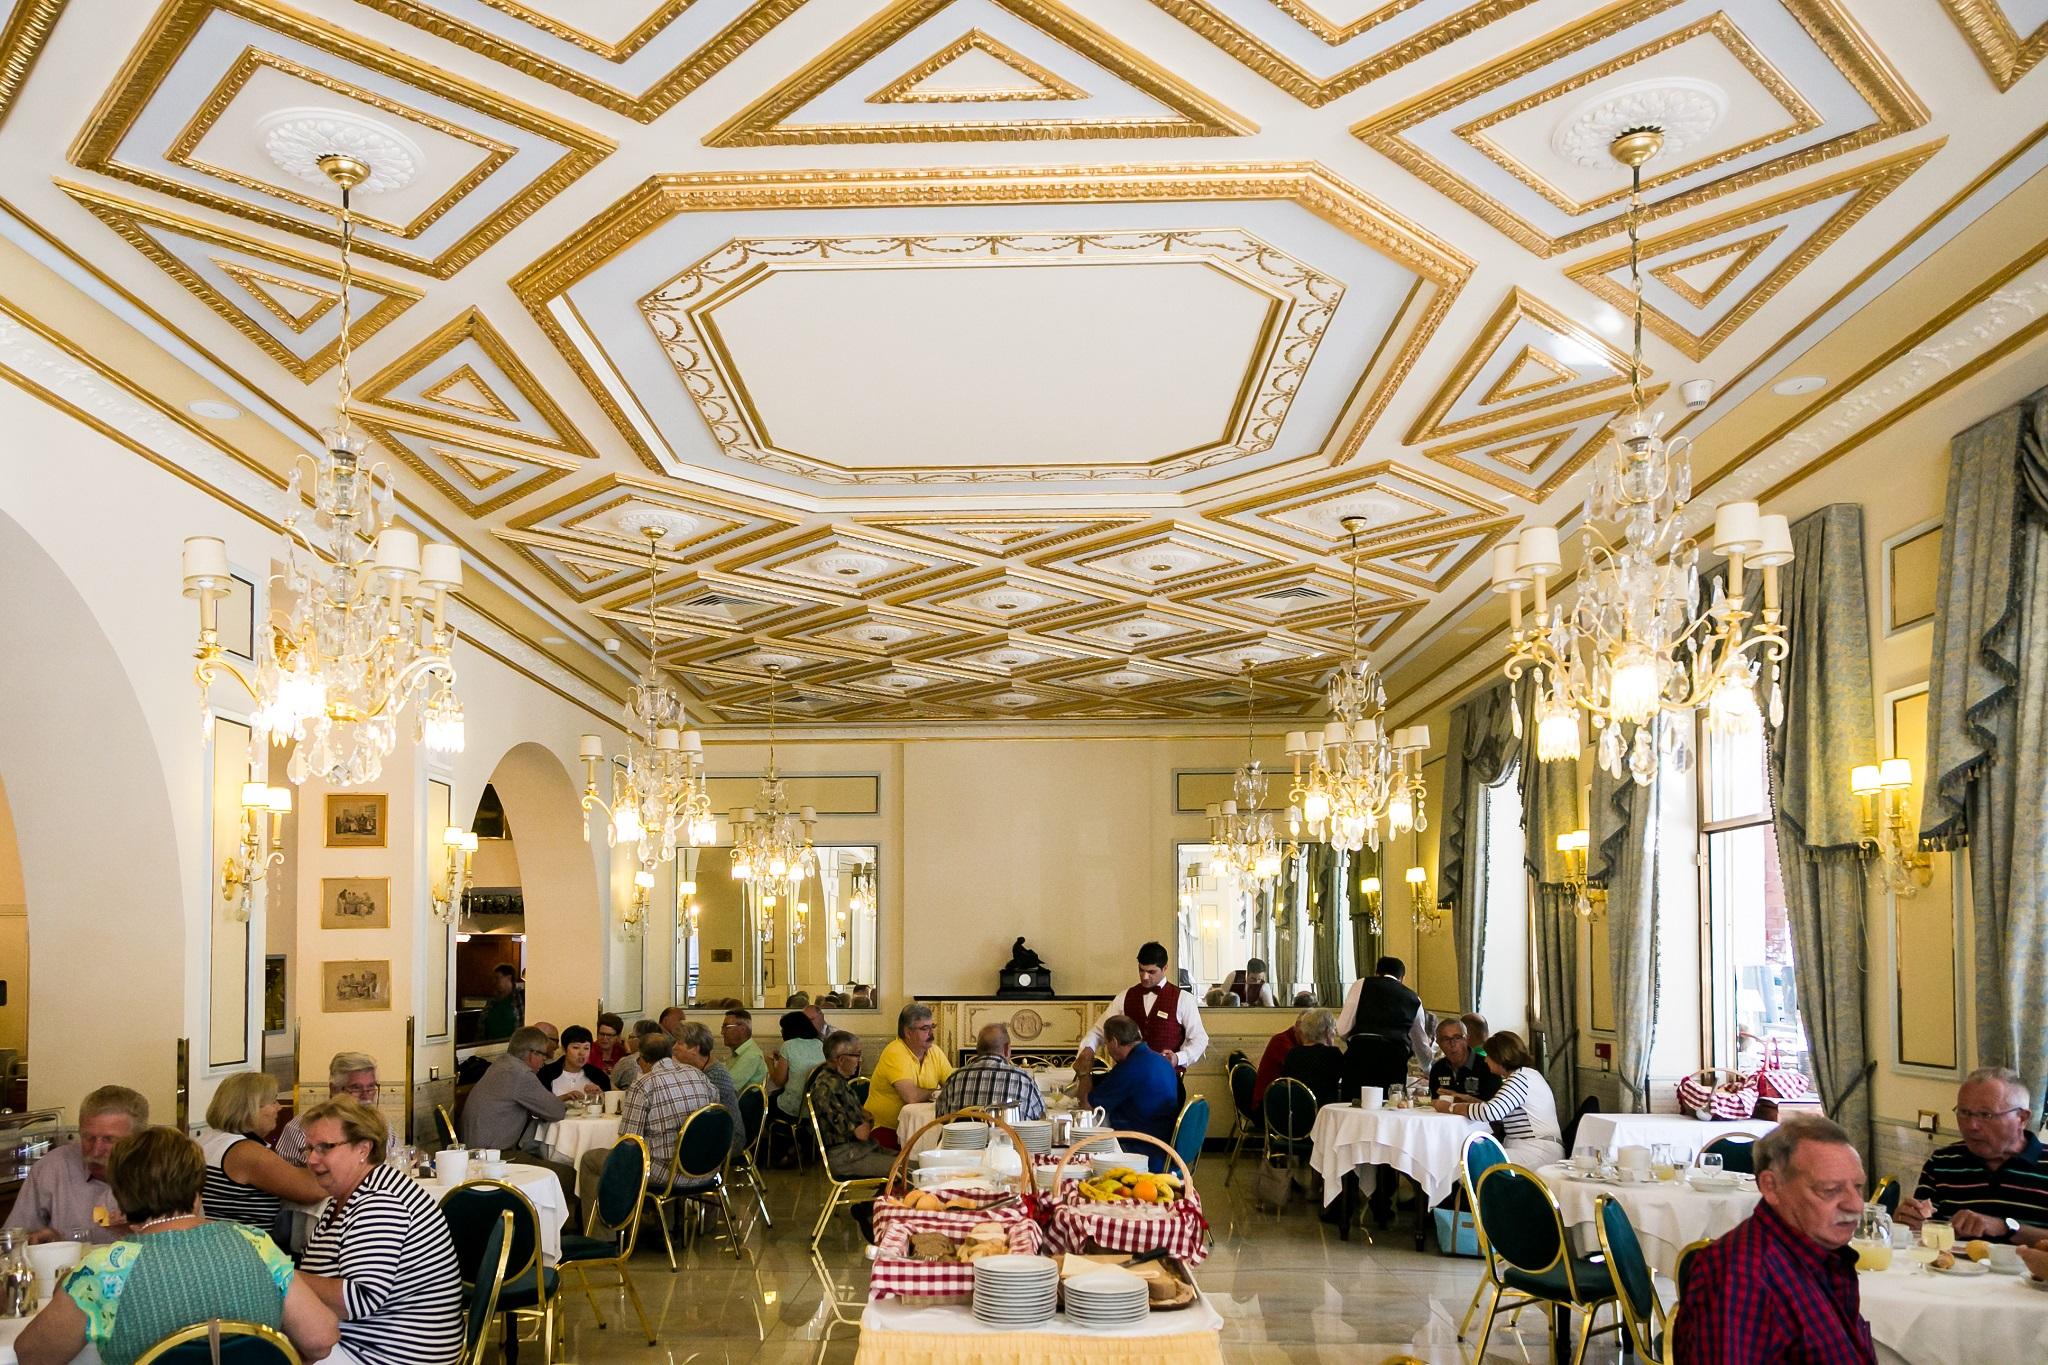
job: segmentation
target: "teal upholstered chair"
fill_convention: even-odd
[[[1189,1098],[1176,1121],[1172,1145],[1190,1171],[1194,1171],[1206,1138],[1210,1116],[1210,1109],[1207,1099],[1198,1095]]]
[[[1663,1306],[1655,1290],[1651,1269],[1624,1207],[1607,1194],[1596,1197],[1596,1229],[1628,1337],[1642,1365],[1665,1365],[1668,1328]]]
[[[1602,1256],[1584,1257],[1573,1255],[1556,1199],[1533,1170],[1504,1162],[1486,1171],[1477,1182],[1477,1223],[1490,1250],[1499,1260],[1498,1274],[1500,1283],[1483,1325],[1474,1356],[1483,1359],[1493,1320],[1503,1309],[1501,1300],[1507,1290],[1571,1311],[1580,1320],[1572,1364],[1583,1362],[1601,1308],[1614,1303],[1616,1294]],[[1618,1322],[1598,1331],[1620,1331]],[[1510,1303],[1506,1312],[1528,1305]]]
[[[553,1362],[556,1350],[556,1302],[560,1286],[559,1270],[542,1262],[538,1213],[528,1196],[517,1187],[501,1180],[481,1179],[458,1184],[441,1198],[441,1210],[449,1225],[464,1284],[475,1286],[486,1273],[486,1246],[505,1213],[512,1217],[497,1308],[504,1316],[507,1337],[516,1335],[519,1318],[539,1321],[544,1362]]]

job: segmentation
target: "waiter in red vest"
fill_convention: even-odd
[[[1142,945],[1137,953],[1138,981],[1113,1003],[1081,1041],[1076,1057],[1077,1097],[1086,1104],[1097,1049],[1103,1044],[1103,1024],[1113,1015],[1122,1014],[1136,1022],[1148,1047],[1172,1063],[1180,1077],[1201,1058],[1209,1042],[1194,996],[1166,979],[1168,955],[1164,945],[1152,940]]]

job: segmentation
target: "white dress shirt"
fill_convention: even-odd
[[[1202,1023],[1194,995],[1188,990],[1181,988],[1176,1008],[1176,1018],[1185,1034],[1179,1051],[1163,1054],[1183,1071],[1191,1069],[1207,1049],[1208,1036]],[[1103,1026],[1111,1016],[1121,1012],[1122,998],[1120,994],[1105,1010],[1095,1025],[1080,1041],[1079,1047],[1100,1052],[1103,1040]],[[1154,987],[1141,990],[1141,1007],[1149,1012],[1156,1002],[1160,988]]]
[[[1414,1057],[1420,1061],[1426,1070],[1436,1058],[1431,1017],[1429,1010],[1418,1005],[1415,1017],[1411,1024],[1408,1039]],[[1363,983],[1361,979],[1350,984],[1336,1027],[1339,1038],[1348,1038],[1352,1028]]]

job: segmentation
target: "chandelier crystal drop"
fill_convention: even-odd
[[[1380,848],[1383,837],[1427,829],[1421,759],[1429,743],[1428,727],[1418,726],[1386,731],[1387,694],[1379,671],[1359,653],[1358,538],[1365,525],[1363,517],[1345,517],[1342,523],[1350,538],[1350,655],[1328,680],[1327,700],[1334,717],[1318,732],[1291,731],[1285,744],[1294,765],[1288,816],[1290,839],[1310,838],[1347,852]]]
[[[1272,815],[1266,808],[1269,780],[1253,751],[1253,731],[1256,702],[1256,689],[1252,661],[1242,664],[1247,687],[1247,757],[1233,774],[1232,799],[1208,806],[1211,860],[1231,878],[1247,903],[1271,888],[1281,869],[1281,852]]]
[[[611,792],[608,802],[599,790],[598,769],[606,761],[601,735],[584,734],[579,745],[586,779],[581,805],[586,817],[584,835],[589,838],[588,816],[595,810],[605,812],[607,845],[636,844],[639,869],[650,877],[657,864],[673,861],[679,848],[706,846],[716,841],[716,824],[707,796],[701,739],[697,732],[686,728],[685,708],[676,690],[661,681],[657,663],[660,635],[656,606],[660,544],[668,530],[665,525],[647,524],[640,528],[648,543],[647,656],[642,675],[631,690],[623,713],[627,742],[624,754],[610,760]]]
[[[817,874],[818,864],[812,841],[817,812],[809,805],[792,812],[775,757],[777,687],[780,680],[780,666],[770,665],[770,723],[767,760],[757,806],[739,809],[733,816],[732,877],[772,896],[775,886],[787,886],[791,901],[803,883]]]
[[[1700,611],[1699,545],[1684,531],[1684,512],[1692,496],[1689,437],[1662,435],[1663,415],[1649,411],[1642,388],[1644,311],[1638,229],[1643,165],[1664,148],[1660,130],[1636,127],[1614,138],[1610,152],[1632,175],[1626,226],[1634,321],[1629,406],[1609,425],[1613,440],[1595,459],[1584,510],[1577,601],[1572,607],[1550,600],[1546,581],[1563,570],[1557,529],[1532,525],[1494,551],[1492,590],[1509,597],[1512,631],[1504,671],[1511,680],[1531,674],[1538,757],[1545,761],[1576,761],[1583,749],[1582,714],[1592,719],[1597,762],[1612,775],[1647,785],[1664,762],[1683,772],[1692,762],[1687,726],[1653,724],[1660,712],[1704,710],[1708,735],[1760,734],[1763,713],[1756,692],[1767,666],[1771,722],[1783,720],[1780,665],[1787,651],[1780,611],[1778,571],[1794,557],[1786,518],[1761,514],[1755,501],[1724,502],[1716,511],[1711,548],[1727,560],[1726,580],[1715,580],[1708,606]],[[1763,569],[1763,605],[1753,624],[1744,604],[1744,572]],[[1704,407],[1710,390],[1704,380],[1683,386],[1689,407]],[[1524,618],[1523,593],[1534,589],[1533,617]],[[1618,535],[1610,540],[1598,527],[1618,524]]]
[[[286,774],[294,785],[314,776],[335,787],[351,787],[375,781],[399,741],[399,713],[416,702],[411,737],[436,755],[462,752],[465,722],[451,657],[456,632],[446,621],[448,595],[463,581],[459,551],[452,544],[422,544],[417,534],[393,525],[395,498],[388,466],[367,463],[367,439],[351,425],[351,299],[353,224],[350,193],[373,173],[370,165],[349,155],[321,156],[319,166],[341,190],[337,423],[324,431],[319,457],[301,457],[284,490],[282,569],[270,578],[271,612],[255,633],[253,677],[226,659],[218,632],[218,603],[234,586],[224,541],[216,537],[190,536],[183,545],[184,595],[199,600],[202,629],[195,655],[204,735],[212,734],[211,684],[221,673],[233,678],[255,701],[250,723],[277,745],[297,741]]]

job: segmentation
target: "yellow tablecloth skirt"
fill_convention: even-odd
[[[856,1365],[1019,1365],[1060,1361],[1111,1362],[1132,1365],[1221,1365],[1220,1334],[1211,1330],[1166,1337],[1126,1338],[1036,1333],[996,1333],[982,1334],[862,1332]]]

